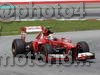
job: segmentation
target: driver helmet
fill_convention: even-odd
[[[49,34],[48,38],[49,40],[53,40],[54,39],[54,35],[53,34]]]

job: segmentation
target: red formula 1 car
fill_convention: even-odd
[[[22,27],[21,30],[21,38],[19,39],[14,39],[12,43],[12,52],[14,57],[15,57],[19,54],[26,54],[30,52],[31,52],[34,58],[37,56],[40,58],[38,59],[45,60],[47,63],[50,59],[50,61],[57,61],[55,60],[59,61],[57,60],[62,61],[67,61],[72,60],[72,62],[77,61],[78,59],[78,61],[82,60],[95,59],[95,54],[90,52],[88,44],[84,41],[79,42],[75,45],[69,40],[65,38],[60,38],[54,37],[54,33],[50,31],[51,30],[43,26],[30,26],[28,27]],[[27,33],[31,33],[29,32],[39,32],[38,36],[36,37],[34,41],[28,42],[25,41],[26,35]]]

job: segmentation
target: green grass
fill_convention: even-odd
[[[11,35],[20,34],[20,28],[24,26],[37,26],[38,25],[51,26],[53,31],[56,32],[63,32],[72,31],[76,31],[91,30],[99,30],[100,28],[100,21],[94,21],[96,20],[92,21],[94,20],[82,21],[61,21],[51,20],[47,20],[45,21],[27,21],[15,22],[3,23],[5,22],[0,22],[0,27],[1,25],[2,29],[1,35]]]

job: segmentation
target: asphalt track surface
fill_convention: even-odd
[[[5,62],[4,58],[2,61],[0,58],[0,75],[99,75],[100,73],[100,34],[99,36],[100,30],[95,30],[93,31],[79,31],[75,32],[55,33],[56,36],[60,38],[61,37],[66,37],[70,39],[72,39],[73,43],[75,43],[79,41],[87,41],[87,42],[89,45],[92,53],[93,51],[96,55],[96,59],[94,60],[93,61],[93,62],[88,65],[86,65],[82,66],[81,64],[77,66],[74,65],[76,64],[64,66],[63,64],[59,65],[60,64],[53,64],[52,66],[49,64],[48,64],[44,66],[39,66],[35,64],[36,65],[32,66],[27,65],[27,64],[22,67],[17,65],[13,66],[5,66],[3,65]],[[13,39],[18,38],[20,38],[20,35],[16,36],[18,35],[14,36],[1,36],[0,39],[0,56],[7,57],[5,56],[10,56],[12,58],[11,48],[11,44],[13,40]],[[35,35],[28,35],[28,39],[27,41],[31,40],[35,38]],[[36,61],[34,62],[39,63],[38,61],[34,60],[31,61]],[[24,58],[22,61],[24,62]],[[9,63],[11,62],[10,60]]]

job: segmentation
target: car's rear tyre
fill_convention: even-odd
[[[77,47],[78,53],[90,52],[89,47],[87,42],[83,41],[77,43]]]
[[[25,42],[21,39],[15,39],[14,41],[13,39],[12,46],[12,53],[15,58],[18,54],[24,54],[25,52]]]

